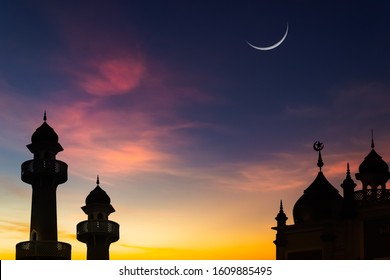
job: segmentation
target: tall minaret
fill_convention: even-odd
[[[61,161],[56,160],[56,153],[63,151],[62,147],[58,141],[58,136],[54,130],[47,124],[46,112],[45,112],[42,125],[36,129],[31,138],[31,144],[26,145],[33,155],[33,159],[23,163],[21,167],[21,178],[23,182],[32,185],[32,202],[31,211],[30,240],[18,243],[16,246],[16,259],[71,259],[71,245],[63,242],[58,242],[57,231],[57,223],[56,190],[58,185],[67,182],[67,164]]]
[[[108,216],[115,210],[110,203],[110,198],[106,193],[99,185],[99,177],[97,177],[96,187],[90,193],[87,197],[85,203],[87,204],[81,208],[88,216],[88,220],[81,222],[77,225],[77,239],[82,242],[87,244],[87,260],[109,260],[109,248],[110,244],[119,240],[119,225],[115,222],[108,220]]]

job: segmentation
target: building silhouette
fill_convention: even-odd
[[[58,136],[54,130],[47,124],[46,112],[45,112],[42,125],[36,129],[31,138],[31,144],[26,145],[33,155],[33,159],[23,163],[21,167],[21,177],[22,181],[32,186],[32,200],[30,230],[30,237],[29,241],[20,242],[16,246],[16,259],[60,259],[67,260],[71,258],[71,245],[63,242],[58,242],[57,231],[57,219],[56,190],[58,185],[67,182],[67,163],[55,159],[58,152],[64,151],[58,140]]]
[[[87,260],[109,260],[109,250],[110,244],[119,240],[119,225],[115,222],[108,220],[108,216],[116,210],[113,207],[110,203],[111,202],[110,198],[104,190],[99,185],[99,177],[97,177],[97,185],[86,198],[85,203],[87,204],[81,208],[88,216],[88,220],[80,222],[77,226],[77,239],[87,245]]]
[[[276,238],[274,242],[276,246],[276,259],[390,259],[390,191],[386,187],[386,183],[390,177],[389,168],[387,164],[375,150],[374,142],[372,139],[371,150],[360,165],[356,178],[362,185],[361,189],[355,190],[356,184],[351,177],[349,165],[347,163],[346,178],[341,184],[343,191],[342,197],[339,192],[326,178],[322,171],[323,163],[321,153],[324,144],[317,141],[313,147],[318,153],[318,163],[319,171],[315,179],[304,191],[303,195],[298,199],[293,208],[293,217],[294,223],[290,225],[285,224],[288,219],[285,213],[281,201],[279,212],[276,217],[277,226],[272,228],[276,231]]]

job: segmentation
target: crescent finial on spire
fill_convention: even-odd
[[[317,166],[320,168],[320,172],[321,171],[324,164],[322,158],[321,151],[324,147],[324,144],[322,142],[318,141],[316,141],[313,145],[313,149],[319,153],[318,158]]]
[[[371,144],[371,148],[374,149],[375,147],[374,142],[373,129],[371,129],[371,137],[372,135]]]
[[[98,174],[97,177],[96,184],[99,186],[100,183],[99,176]]]
[[[43,119],[45,123],[47,120],[46,109],[44,112],[44,116]]]

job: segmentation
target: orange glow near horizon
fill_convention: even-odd
[[[147,133],[137,133],[137,128],[126,130],[120,129],[122,125],[115,114],[95,115],[99,122],[88,119],[76,107],[74,116],[77,121],[66,125],[62,122],[64,109],[69,113],[71,109],[60,108],[50,115],[49,124],[59,123],[58,129],[53,125],[65,150],[58,154],[58,159],[69,164],[69,181],[59,187],[57,192],[59,240],[72,244],[72,259],[86,259],[86,245],[76,240],[75,229],[77,223],[87,218],[80,208],[85,202],[85,198],[94,187],[97,173],[99,173],[102,187],[109,195],[116,211],[108,218],[119,223],[121,228],[119,241],[111,245],[110,255],[112,259],[275,259],[274,232],[271,227],[276,225],[275,219],[281,198],[284,202],[284,208],[289,219],[287,223],[292,223],[292,207],[303,191],[314,179],[317,172],[315,153],[299,154],[278,153],[266,162],[252,162],[220,163],[217,167],[187,166],[186,161],[164,149],[159,141],[159,137],[167,137],[167,132],[156,126],[146,118],[141,118],[136,114],[138,123]],[[1,259],[15,259],[15,243],[28,240],[31,196],[31,187],[25,184],[15,175],[3,179],[2,183],[13,187],[4,193],[3,198],[12,201],[12,207],[4,209],[6,218],[0,221],[3,231],[0,236]],[[325,164],[323,168],[325,176],[341,192],[339,185],[345,176],[346,167],[341,153],[323,153]],[[350,153],[348,156],[352,172],[356,172],[359,164],[365,155],[361,153]],[[177,139],[172,135],[171,145],[181,145],[186,139]],[[132,123],[132,116],[123,122]],[[27,150],[24,160],[30,160]],[[109,135],[102,127],[109,127]],[[386,154],[386,150],[379,153]]]

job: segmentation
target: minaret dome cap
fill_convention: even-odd
[[[57,134],[52,127],[47,124],[46,119],[47,121],[46,113],[47,112],[45,112],[43,120],[44,120],[43,124],[39,127],[36,130],[33,134],[31,138],[31,142],[34,144],[47,143],[55,144],[58,143],[59,138]]]
[[[98,185],[95,189],[92,190],[88,196],[87,196],[85,201],[86,205],[95,204],[110,204],[111,201],[110,198],[104,190]]]

